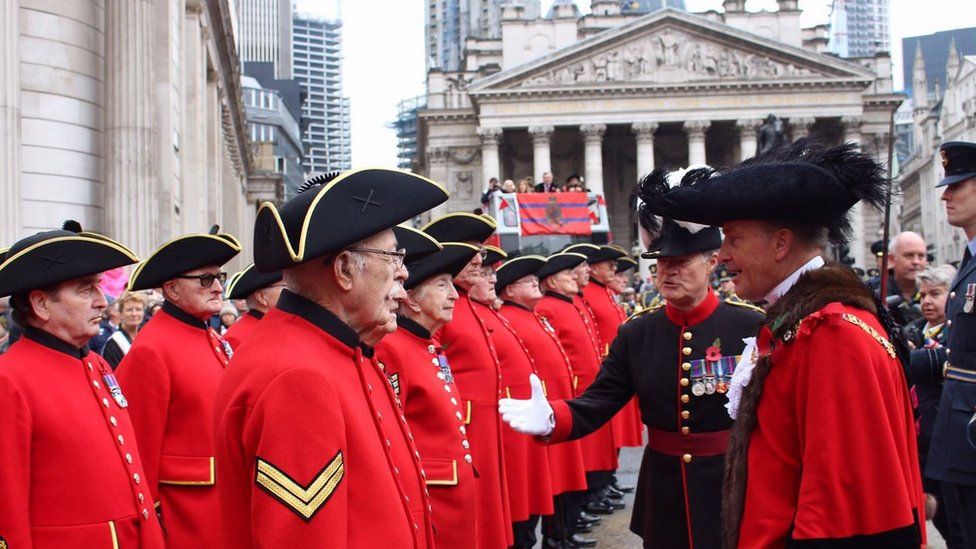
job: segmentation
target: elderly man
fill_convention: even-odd
[[[828,242],[843,244],[852,231],[848,211],[862,199],[872,206],[883,204],[885,183],[882,166],[851,144],[821,150],[803,141],[744,162],[719,175],[704,170],[678,187],[651,194],[644,199],[651,213],[695,223],[722,226],[725,238],[718,258],[734,273],[737,292],[742,299],[768,302],[767,316],[755,343],[747,346],[729,387],[729,411],[736,419],[729,448],[724,503],[726,547],[764,548],[806,543],[819,546],[916,547],[925,543],[924,508],[916,445],[915,421],[905,373],[889,334],[898,328],[881,324],[873,296],[848,267],[824,264],[822,255]]]
[[[217,386],[231,355],[230,347],[207,323],[222,307],[222,284],[227,278],[219,267],[240,253],[240,244],[234,236],[219,233],[215,225],[208,234],[185,235],[166,243],[136,267],[129,281],[130,290],[137,291],[161,287],[165,299],[162,310],[146,324],[119,365],[117,373],[121,386],[128,394],[131,416],[145,467],[144,483],[152,496],[167,538],[167,546],[175,548],[216,544],[217,495],[214,485],[216,478],[212,425],[213,405]]]
[[[945,176],[938,186],[944,187],[943,195],[949,224],[962,229],[969,240],[956,277],[950,288],[947,309],[948,345],[945,379],[925,474],[942,482],[944,507],[950,530],[949,547],[976,547],[976,429],[976,313],[976,261],[971,260],[976,253],[976,143],[962,142],[947,142],[940,149]]]
[[[236,274],[227,285],[226,295],[229,300],[246,300],[247,310],[227,331],[224,336],[233,349],[238,349],[243,341],[249,337],[265,314],[274,307],[285,285],[282,281],[282,274],[279,270],[268,273],[259,273],[252,263],[241,272]]]
[[[220,547],[433,547],[429,505],[417,448],[391,385],[374,357],[371,345],[396,328],[395,314],[405,295],[401,285],[408,276],[391,227],[447,200],[447,192],[430,180],[398,170],[366,169],[315,178],[279,210],[269,203],[262,204],[255,223],[255,267],[263,273],[282,269],[286,290],[234,359],[217,392],[215,436],[220,473]]]
[[[164,541],[147,486],[141,482],[146,478],[124,397],[109,365],[85,345],[98,331],[98,324],[107,302],[99,286],[101,272],[139,261],[126,247],[103,236],[84,232],[76,222],[67,222],[64,229],[39,233],[16,242],[0,259],[0,296],[10,296],[15,321],[26,329],[23,336],[0,359],[0,491],[0,547],[66,548],[119,547],[164,548]]]
[[[928,266],[926,243],[920,234],[909,231],[905,231],[897,235],[890,240],[888,248],[889,265],[890,273],[887,284],[887,298],[892,306],[891,311],[897,322],[903,326],[922,318],[916,275]],[[880,277],[869,282],[869,286],[876,293],[880,292]],[[896,305],[890,302],[896,295],[898,299]]]
[[[461,243],[438,243],[429,236],[426,241],[418,239],[402,244],[408,255],[407,267],[410,274],[404,285],[408,296],[400,305],[396,331],[377,343],[376,353],[405,412],[418,448],[426,475],[424,479],[430,493],[435,546],[445,548],[478,547],[476,474],[467,437],[462,430],[465,416],[449,364],[438,341],[432,337],[444,324],[451,321],[458,294],[451,280],[480,252],[478,247]]]
[[[551,172],[544,172],[542,178],[542,182],[536,184],[534,188],[535,192],[557,192],[561,189],[558,184],[554,183],[554,179]]]

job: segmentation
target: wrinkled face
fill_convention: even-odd
[[[134,300],[126,301],[122,309],[122,325],[129,329],[137,328],[143,322],[145,310],[143,304]]]
[[[168,289],[167,299],[184,311],[197,318],[205,320],[220,312],[223,304],[222,300],[223,288],[219,280],[214,280],[209,287],[203,287],[199,279],[177,278],[165,283],[164,287]],[[218,275],[221,271],[219,266],[213,265],[185,272],[183,276],[197,276],[207,274]]]
[[[923,283],[919,285],[919,292],[921,300],[921,307],[923,316],[931,325],[937,325],[946,321],[946,304],[948,293],[948,288],[944,285],[938,285]]]
[[[403,285],[409,273],[400,260],[391,256],[375,253],[351,252],[360,257],[363,265],[361,269],[354,268],[352,276],[353,293],[356,297],[355,301],[362,307],[357,313],[357,325],[365,327],[364,333],[377,329],[384,333],[391,333],[396,330],[396,314],[401,301],[405,299],[407,295]],[[363,242],[361,247],[391,252],[397,251],[397,242],[392,230],[386,230]]]
[[[47,292],[38,289],[31,293],[38,292],[43,301],[41,307],[34,305],[34,311],[43,324],[43,329],[78,347],[82,346],[90,339],[98,334],[103,311],[108,305],[103,293],[99,287],[100,275],[92,275],[60,283],[53,291]]]
[[[458,298],[457,290],[452,282],[450,274],[445,273],[428,279],[408,292],[420,309],[423,315],[441,325],[447,324],[452,320],[455,302]]]
[[[613,279],[616,272],[616,262],[612,260],[590,264],[590,278],[594,279],[606,285],[609,285]]]
[[[774,251],[774,243],[766,224],[753,220],[728,221],[722,226],[724,238],[718,257],[719,261],[725,263],[729,271],[735,274],[732,281],[738,296],[744,299],[756,301],[761,300],[779,283],[776,267]]]
[[[469,294],[472,299],[480,303],[487,304],[494,302],[497,297],[495,289],[495,284],[497,281],[496,273],[492,267],[483,265],[481,271],[481,277],[478,283],[474,284],[469,290]]]
[[[482,268],[483,262],[483,255],[479,253],[474,256],[460,273],[454,278],[454,282],[458,287],[467,292],[471,292],[472,287],[482,282],[484,273]]]
[[[626,273],[615,273],[608,286],[613,291],[618,294],[622,294],[627,287],[629,287],[629,281]]]
[[[917,274],[928,266],[926,245],[923,239],[911,234],[904,234],[899,237],[894,255],[889,253],[889,261],[896,279],[914,281]]]
[[[658,259],[658,271],[656,285],[665,300],[680,307],[692,305],[703,296],[708,286],[708,278],[710,271],[710,261],[701,253],[694,253],[689,255]]]
[[[504,293],[507,297],[507,299],[531,309],[542,297],[538,279],[534,273],[523,277],[511,283],[505,288]]]
[[[953,226],[962,228],[967,231],[976,231],[976,178],[972,178],[944,187],[942,198],[945,204],[948,221]]]
[[[582,291],[582,288],[586,286],[589,282],[590,276],[590,267],[585,261],[572,269],[572,275],[575,279],[578,287],[578,291]]]
[[[546,277],[546,283],[549,289],[565,296],[570,297],[577,295],[579,292],[579,287],[573,269],[567,269]]]

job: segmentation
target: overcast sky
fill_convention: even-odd
[[[333,17],[340,15],[343,21],[345,93],[351,98],[352,147],[353,166],[394,166],[396,162],[396,140],[394,132],[386,126],[395,119],[398,101],[424,93],[424,0],[346,0],[339,11],[339,0],[295,0],[297,9]],[[976,26],[976,8],[973,0],[891,0],[891,15],[893,71],[896,89],[901,89],[901,41],[903,37],[929,34],[937,31]],[[803,10],[802,23],[805,27],[828,22],[830,0],[800,0],[799,7]],[[722,0],[685,0],[687,9],[695,13],[712,9],[721,11]],[[747,0],[747,10],[776,10],[776,0]],[[576,0],[582,11],[589,11],[589,0]],[[542,0],[543,12],[553,0]]]

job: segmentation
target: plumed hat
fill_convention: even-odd
[[[94,233],[82,231],[80,224],[70,220],[65,222],[63,229],[41,232],[19,240],[8,249],[0,250],[0,297],[35,289],[45,288],[69,280],[103,272],[118,267],[136,263],[138,259],[133,252],[121,244],[107,237]]]
[[[377,233],[395,226],[446,201],[449,195],[445,189],[429,179],[404,171],[393,169],[358,169],[337,173],[327,174],[310,179],[299,189],[299,193],[279,209],[269,202],[262,204],[256,217],[254,237],[254,253],[256,269],[263,272],[281,270],[335,252]]]
[[[482,243],[494,233],[497,227],[497,222],[489,216],[482,214],[477,214],[465,212],[456,212],[443,215],[433,220],[421,229],[441,242],[451,241],[458,242],[477,242]]]
[[[228,299],[245,299],[256,291],[280,282],[283,279],[281,271],[273,271],[269,273],[261,273],[257,271],[253,263],[242,271],[236,274],[227,282],[225,294]]]
[[[237,238],[227,233],[219,233],[219,225],[214,225],[208,233],[199,233],[184,235],[166,242],[136,267],[130,278],[128,289],[134,291],[161,287],[163,283],[189,271],[211,265],[223,265],[241,252],[241,245]]]
[[[546,263],[546,258],[539,255],[526,255],[510,259],[501,265],[496,271],[496,282],[495,286],[496,292],[500,294],[505,288],[520,279],[526,276],[537,273]]]
[[[545,263],[536,273],[537,277],[542,280],[549,276],[553,275],[562,271],[572,269],[586,261],[587,257],[581,253],[571,252],[562,252],[548,256]]]
[[[471,244],[455,242],[443,242],[441,250],[406,265],[409,273],[408,278],[404,284],[404,288],[408,290],[414,288],[426,280],[441,274],[450,274],[452,279],[458,275],[472,259],[476,255],[480,252],[480,248]]]

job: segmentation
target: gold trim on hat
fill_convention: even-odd
[[[139,262],[138,258],[133,252],[123,245],[107,237],[98,235],[98,237],[90,236],[95,233],[90,233],[83,235],[75,233],[75,235],[50,238],[36,243],[28,247],[5,259],[0,265],[0,271],[17,259],[34,250],[56,242],[71,241],[86,242],[95,244],[104,245],[124,254],[134,262]]]
[[[237,253],[241,253],[242,247],[238,239],[229,233],[221,233],[214,235],[203,233],[193,233],[174,238],[168,241],[155,250],[152,254],[138,264],[131,275],[129,282],[129,287],[136,287],[138,279],[146,265],[150,263],[153,258],[162,251],[171,245],[181,240],[193,238],[207,238],[214,239],[223,244],[228,246]]]
[[[493,229],[497,229],[498,224],[496,220],[487,214],[476,214],[468,212],[455,212],[451,213],[445,214],[429,222],[420,228],[421,230],[426,232],[429,228],[442,221],[454,217],[468,217],[485,223]]]

